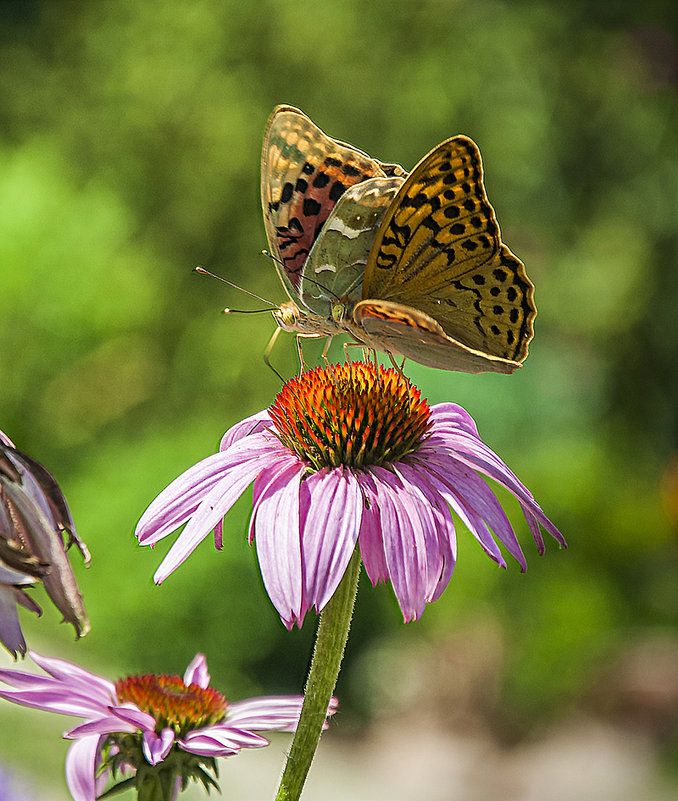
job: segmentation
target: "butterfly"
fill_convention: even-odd
[[[526,357],[536,311],[533,299],[534,288],[521,261],[501,242],[499,227],[484,188],[481,153],[469,137],[455,136],[438,145],[418,163],[409,175],[398,165],[382,163],[350,145],[326,136],[305,114],[289,105],[275,108],[267,126],[262,161],[262,202],[267,235],[278,272],[290,299],[273,313],[280,327],[303,336],[330,336],[347,332],[360,345],[437,368],[470,372],[514,372]]]

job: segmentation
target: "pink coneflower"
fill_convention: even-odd
[[[0,680],[14,689],[0,691],[0,697],[23,706],[84,718],[85,722],[66,732],[63,737],[74,740],[66,758],[66,775],[68,786],[75,801],[95,801],[109,779],[123,777],[123,785],[136,786],[139,798],[172,799],[193,779],[208,788],[217,785],[211,773],[216,774],[215,757],[236,755],[242,748],[259,748],[270,743],[256,731],[295,731],[304,696],[277,696],[254,698],[232,703],[208,685],[210,679],[204,655],[198,653],[182,676],[148,675],[127,677],[115,683],[62,659],[41,656],[31,651],[29,655],[48,675],[41,675],[11,670],[0,670]],[[337,701],[333,699],[327,714],[333,714]],[[155,794],[147,789],[157,784]]]
[[[153,501],[139,521],[136,531],[140,544],[151,545],[187,523],[154,576],[160,584],[213,529],[217,548],[221,547],[222,518],[250,483],[254,482],[250,542],[254,541],[266,590],[286,626],[300,625],[311,606],[320,611],[335,592],[357,544],[371,583],[390,580],[406,622],[419,618],[426,605],[439,597],[451,578],[456,559],[455,513],[491,559],[503,567],[507,566],[497,540],[524,570],[527,564],[512,526],[483,475],[509,490],[518,499],[540,554],[545,550],[540,525],[564,547],[565,541],[526,488],[494,452],[481,442],[474,422],[464,409],[450,402],[429,407],[418,390],[398,371],[361,363],[350,363],[306,372],[286,383],[271,407],[233,426],[223,437],[219,453],[207,457],[178,477]]]
[[[42,465],[15,448],[10,439],[0,430],[0,642],[16,657],[25,655],[27,647],[20,626],[17,609],[18,604],[40,615],[40,606],[24,590],[33,584],[42,582],[49,597],[68,623],[74,626],[77,638],[87,633],[89,625],[81,594],[67,556],[67,549],[74,543],[89,565],[90,555],[83,541],[78,538],[67,503],[55,479]]]

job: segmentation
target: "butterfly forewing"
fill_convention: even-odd
[[[262,157],[262,203],[267,235],[281,279],[291,297],[298,297],[303,268],[309,253],[331,211],[344,192],[351,186],[374,177],[386,175],[379,162],[359,150],[325,135],[303,112],[290,106],[278,106],[269,120],[265,136]],[[395,170],[398,165],[384,165],[387,169]]]
[[[527,277],[523,264],[501,243],[498,222],[484,190],[482,162],[477,146],[468,137],[456,136],[439,145],[417,165],[401,188],[383,219],[370,252],[363,285],[363,298],[387,300],[419,310],[434,319],[450,337],[472,350],[496,358],[519,362],[526,357],[536,312],[533,300],[533,286]],[[498,364],[494,361],[487,369],[496,370]]]

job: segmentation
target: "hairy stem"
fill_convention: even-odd
[[[361,561],[357,547],[336,592],[321,613],[312,662],[305,690],[305,697],[298,726],[292,744],[275,801],[297,801],[300,796],[317,747],[330,700],[335,687],[349,631],[358,584]]]

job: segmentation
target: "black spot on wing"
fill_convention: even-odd
[[[353,165],[348,163],[344,163],[341,167],[342,172],[347,176],[352,177],[356,177],[360,175],[362,171]]]
[[[342,195],[346,191],[347,187],[342,182],[337,180],[334,183],[329,192],[329,199],[336,202]]]
[[[305,217],[317,216],[320,212],[322,208],[321,204],[313,198],[305,198],[303,202],[303,213]]]

